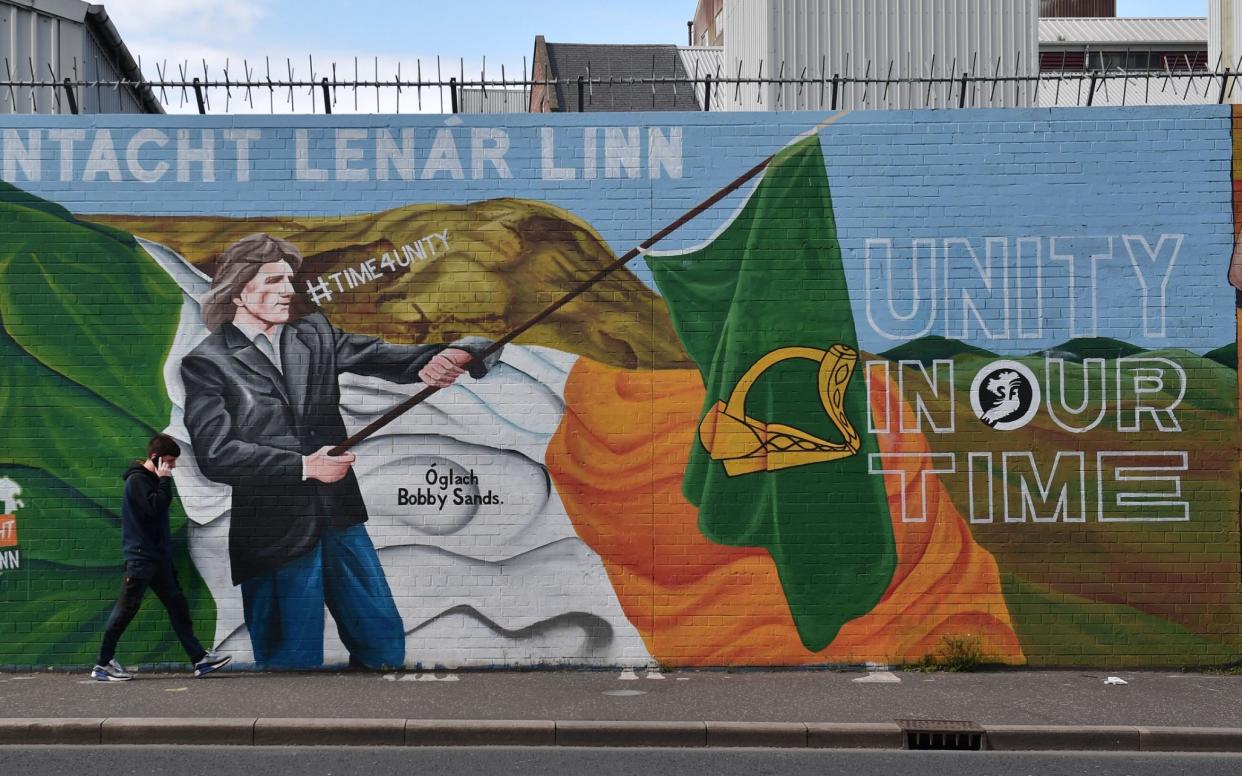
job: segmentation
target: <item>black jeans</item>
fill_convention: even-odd
[[[134,561],[126,561],[123,585],[117,602],[108,620],[98,658],[98,665],[104,665],[113,659],[120,638],[139,610],[147,587],[154,591],[167,610],[173,629],[193,664],[202,659],[206,652],[194,634],[188,601],[182,591],[171,563],[154,563]]]

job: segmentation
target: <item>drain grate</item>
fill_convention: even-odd
[[[906,750],[939,750],[978,751],[982,750],[984,731],[982,727],[972,721],[922,719],[898,719],[894,721],[904,730]]]

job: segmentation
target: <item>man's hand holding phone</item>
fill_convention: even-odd
[[[152,460],[155,466],[155,472],[159,478],[166,478],[172,476],[172,472],[175,467],[175,459],[169,456],[162,458],[156,456],[152,456]]]
[[[313,454],[304,458],[304,469],[306,478],[326,483],[334,483],[344,478],[357,458],[355,454],[347,452],[339,456],[332,456],[327,453],[333,446],[324,446]]]

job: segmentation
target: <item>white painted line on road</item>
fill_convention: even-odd
[[[888,665],[877,663],[867,663],[868,676],[853,679],[852,681],[858,683],[900,683],[901,679],[891,672]]]
[[[431,673],[406,673],[402,674],[392,673],[383,675],[383,680],[390,681],[413,682],[456,682],[460,680],[459,676],[455,674],[446,674],[442,676]]]
[[[871,673],[866,676],[853,679],[855,683],[901,683],[901,679],[892,673],[887,671]]]

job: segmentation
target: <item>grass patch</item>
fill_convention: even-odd
[[[972,634],[943,636],[936,650],[923,656],[918,662],[911,664],[902,664],[901,670],[924,672],[961,672],[974,670],[987,661],[980,637]]]

